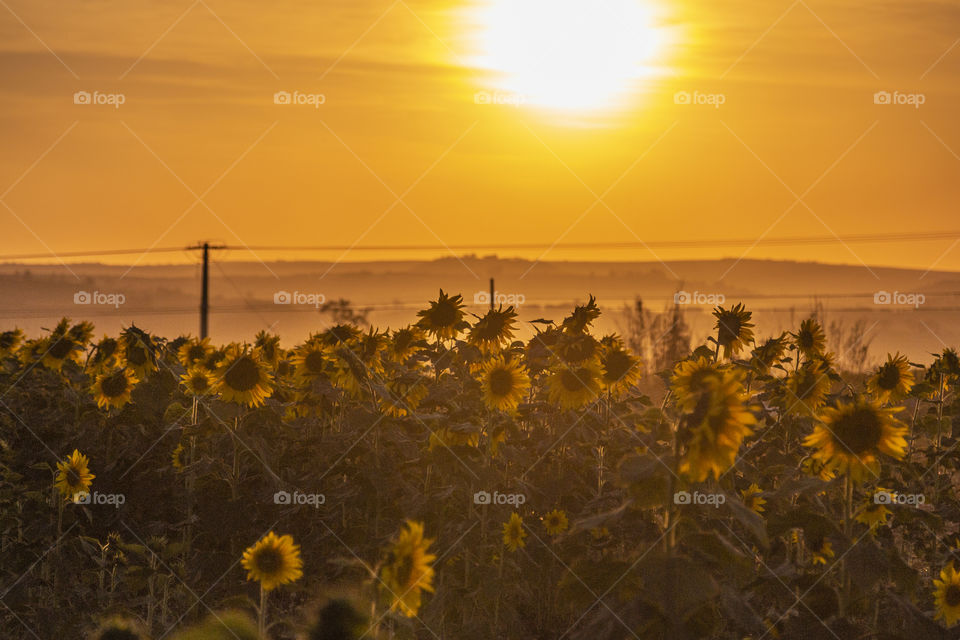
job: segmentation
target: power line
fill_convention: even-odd
[[[543,243],[422,245],[383,244],[379,245],[304,245],[300,246],[280,245],[217,245],[217,249],[253,252],[341,252],[350,251],[363,252],[484,251],[600,249],[692,248],[770,246],[802,246],[839,243],[847,244],[945,240],[960,238],[960,231],[931,232],[774,237],[762,238],[705,239],[616,242],[582,242],[558,244]],[[189,251],[193,247],[152,247],[140,249],[116,249],[0,255],[0,261],[157,254]]]

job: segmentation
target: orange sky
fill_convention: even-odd
[[[640,1],[657,28],[637,28],[635,36],[664,42],[637,77],[625,82],[615,101],[597,108],[559,111],[535,105],[476,104],[475,93],[516,85],[515,78],[478,67],[481,59],[517,49],[485,36],[484,16],[508,14],[472,1],[364,0],[253,2],[247,0],[103,1],[4,0],[0,5],[0,120],[4,143],[0,149],[0,254],[185,245],[204,237],[238,245],[474,245],[626,242],[957,231],[956,201],[960,191],[960,122],[956,119],[960,70],[960,7],[951,2],[860,0],[734,0],[726,3]],[[927,242],[669,249],[513,251],[526,257],[641,260],[742,256],[960,269],[960,246],[947,238]],[[574,34],[557,34],[558,54],[546,56],[545,64],[590,62],[598,42],[581,43]],[[298,256],[322,259],[425,258],[440,253],[330,253]],[[74,104],[76,91],[123,94],[122,106]],[[922,106],[874,104],[875,91],[922,94]],[[274,104],[276,91],[324,95],[321,106]],[[723,95],[722,106],[676,104],[676,93]],[[547,17],[527,30],[541,40],[556,25]],[[571,74],[569,90],[575,96],[592,74]],[[295,256],[261,253],[263,259]]]

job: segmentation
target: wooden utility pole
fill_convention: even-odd
[[[493,310],[495,305],[495,291],[494,278],[490,277],[490,309]]]
[[[200,339],[206,338],[208,334],[209,294],[209,251],[212,249],[224,249],[225,245],[211,245],[207,242],[186,248],[189,250],[202,250],[202,273],[201,292],[200,315]]]

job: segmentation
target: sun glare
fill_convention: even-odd
[[[474,62],[490,74],[493,89],[504,93],[494,96],[500,100],[564,110],[596,110],[619,107],[643,79],[656,73],[654,64],[662,54],[667,43],[667,29],[659,25],[652,5],[638,0],[601,0],[595,3],[578,0],[487,0],[476,8],[475,22],[479,22],[479,51]]]

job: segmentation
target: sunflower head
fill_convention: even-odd
[[[861,480],[869,473],[876,474],[879,469],[879,459],[882,454],[901,460],[906,452],[906,427],[895,416],[901,408],[882,408],[876,400],[860,397],[849,403],[825,409],[820,417],[820,424],[815,427],[813,433],[805,439],[804,445],[815,449],[812,456],[831,468],[841,472],[848,472],[856,479]]]
[[[718,479],[733,465],[743,439],[753,433],[751,427],[757,422],[747,405],[748,398],[742,383],[742,377],[739,372],[724,368],[720,375],[705,378],[703,382],[705,387],[696,397],[691,410],[684,412],[681,420],[679,437],[685,449],[677,469],[690,481],[702,482],[712,475]]]
[[[418,408],[420,403],[429,391],[427,379],[417,373],[407,372],[389,377],[383,385],[387,393],[381,393],[379,400],[380,407],[386,414],[395,417],[404,417],[411,414]]]
[[[55,487],[66,500],[77,502],[82,494],[88,493],[93,480],[96,476],[90,472],[88,465],[90,460],[76,449],[75,451],[57,465],[58,472],[55,479]]]
[[[771,337],[758,346],[753,349],[751,355],[751,366],[754,371],[763,374],[769,373],[772,367],[780,362],[784,355],[787,347],[786,338],[786,334],[782,334],[778,337]]]
[[[554,365],[547,381],[547,388],[549,400],[563,409],[577,409],[598,399],[601,389],[601,373],[599,365],[594,361],[587,361],[578,365],[569,365],[562,363]]]
[[[180,376],[181,383],[186,394],[190,396],[205,396],[212,393],[217,383],[217,378],[213,372],[201,365],[195,365],[188,368],[184,374]]]
[[[742,302],[728,309],[718,306],[713,312],[716,322],[714,328],[717,332],[716,343],[724,349],[724,357],[728,358],[737,354],[745,344],[753,341],[753,323],[751,323],[752,312],[746,310]]]
[[[293,582],[302,577],[302,563],[299,546],[295,544],[293,538],[289,535],[278,536],[272,531],[245,551],[242,558],[242,566],[248,571],[248,580],[260,582],[262,588],[266,591],[270,591],[281,585]]]
[[[307,633],[307,640],[360,640],[369,630],[369,617],[362,612],[359,606],[345,598],[333,598],[318,610],[312,623]]]
[[[632,355],[622,344],[619,340],[605,342],[601,348],[600,361],[602,372],[602,383],[604,388],[611,392],[614,396],[619,397],[623,395],[639,381],[642,371],[640,359]]]
[[[960,574],[951,562],[940,571],[939,579],[934,581],[934,599],[936,610],[935,619],[942,620],[947,627],[953,627],[960,618]]]
[[[894,494],[890,490],[878,487],[860,507],[854,519],[866,525],[872,530],[886,524],[888,518],[892,513],[885,505],[885,501],[880,497],[884,495],[889,496]]]
[[[399,611],[408,617],[416,617],[422,603],[421,598],[423,592],[433,593],[434,570],[432,564],[436,559],[435,555],[429,552],[429,548],[433,541],[424,537],[424,524],[408,520],[403,528],[388,550],[380,574],[381,583],[380,588],[381,594],[388,603],[391,611]]]
[[[675,366],[670,385],[670,390],[676,401],[678,408],[688,411],[693,409],[700,395],[710,387],[710,381],[721,376],[721,369],[712,361],[704,357],[689,359],[680,362]]]
[[[503,543],[509,551],[514,552],[526,546],[525,540],[527,534],[524,528],[521,516],[517,513],[513,512],[508,521],[504,523],[502,528],[503,536]]]
[[[395,362],[400,363],[404,363],[421,349],[427,346],[425,339],[425,332],[419,327],[414,325],[395,330],[392,334],[386,350],[386,357]]]
[[[124,361],[138,379],[143,380],[151,373],[157,370],[156,357],[157,346],[152,336],[133,325],[121,333],[121,354]]]
[[[91,388],[92,395],[100,408],[112,408],[119,409],[131,401],[131,394],[138,381],[134,373],[125,367],[115,367],[111,369],[104,370],[96,376],[94,383]]]
[[[555,536],[565,531],[569,526],[568,518],[564,511],[558,509],[554,509],[542,517],[544,526],[548,535]]]
[[[139,623],[125,618],[113,618],[101,624],[91,637],[91,640],[148,640],[148,636]]]
[[[498,309],[491,309],[483,316],[478,318],[477,322],[470,328],[467,341],[478,348],[483,353],[492,353],[509,344],[513,337],[515,321],[517,314],[513,306],[508,306],[505,310],[501,304]]]
[[[467,327],[468,323],[464,319],[462,295],[449,296],[441,289],[437,300],[430,302],[429,308],[418,312],[419,317],[418,326],[432,335],[439,340],[444,340],[453,338],[461,331]]]
[[[766,504],[766,500],[762,497],[763,492],[757,483],[751,483],[749,487],[741,492],[742,499],[745,505],[756,513],[761,514],[765,511],[764,506]]]
[[[268,363],[271,367],[275,368],[283,355],[283,350],[280,346],[280,336],[271,334],[264,330],[260,330],[256,335],[254,341],[254,347],[258,349],[264,362]]]
[[[326,378],[332,371],[332,356],[333,348],[328,346],[318,339],[312,339],[296,347],[293,351],[293,356],[290,362],[294,369],[294,375],[299,384],[307,384],[318,378]]]
[[[177,358],[183,367],[188,369],[206,362],[214,350],[210,343],[209,338],[198,339],[196,338],[186,338],[177,351]]]
[[[828,371],[820,360],[814,359],[806,362],[795,371],[789,374],[786,379],[782,401],[784,412],[791,415],[816,416],[820,409],[825,403],[831,389],[832,383]]]
[[[14,329],[0,333],[0,358],[4,358],[11,357],[16,351],[23,339],[23,332],[19,329]]]
[[[594,321],[600,317],[601,313],[594,296],[590,295],[587,304],[576,306],[572,313],[564,319],[561,325],[562,330],[566,333],[584,333],[591,325]]]
[[[798,331],[793,334],[795,348],[808,359],[812,358],[822,353],[826,346],[826,338],[824,330],[818,320],[814,316],[802,321]]]
[[[481,387],[485,404],[492,409],[513,412],[523,399],[530,386],[530,380],[526,370],[517,360],[508,360],[501,356],[487,361],[480,370]]]
[[[233,345],[228,348],[225,356],[218,366],[216,390],[223,401],[253,407],[261,406],[273,391],[273,384],[257,350]]]
[[[914,379],[907,357],[898,353],[894,355],[888,354],[886,362],[879,367],[866,381],[867,390],[871,393],[882,403],[900,401],[910,393]]]

